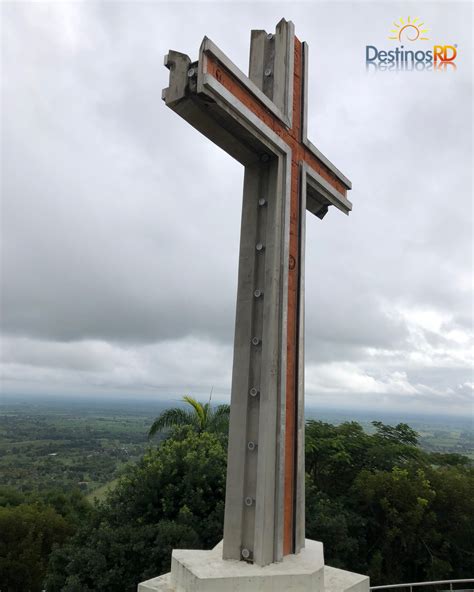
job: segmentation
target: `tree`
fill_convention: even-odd
[[[345,422],[337,426],[319,421],[309,420],[306,425],[306,469],[317,488],[331,496],[345,495],[361,470],[390,470],[396,466],[403,466],[412,461],[424,466],[428,464],[426,456],[417,445],[418,437],[417,433],[404,423],[394,427],[378,422],[372,422],[376,430],[374,434],[367,434],[358,422]]]
[[[327,562],[337,567],[369,574],[373,585],[406,581],[469,577],[474,572],[474,469],[460,456],[435,456],[423,452],[417,445],[417,434],[405,424],[393,426],[375,422],[375,433],[367,434],[357,422],[347,422],[337,426],[310,420],[306,432],[306,528],[308,537],[324,541]],[[75,535],[52,552],[46,583],[48,592],[116,592],[135,592],[137,583],[169,570],[172,548],[211,548],[221,539],[224,505],[226,462],[226,440],[218,433],[199,428],[200,423],[174,427],[170,437],[156,449],[151,448],[141,461],[129,467],[107,499],[90,510],[81,509],[80,499],[65,500],[60,496],[49,496],[47,500],[69,519],[82,513],[84,522]],[[21,501],[7,491],[2,495],[11,506]]]
[[[42,590],[49,556],[54,545],[63,543],[72,533],[73,527],[52,508],[43,506],[39,504],[22,504],[14,506],[0,508],[0,579],[2,592],[38,592]]]
[[[443,573],[434,567],[429,573],[429,579],[438,579],[445,577],[445,573],[449,573],[449,577],[470,578],[474,572],[474,469],[457,463],[457,466],[433,467],[429,473],[429,478],[436,495],[432,505],[432,509],[436,516],[436,521],[439,538],[435,553],[438,561],[449,566],[450,570]]]
[[[204,404],[189,396],[184,396],[183,400],[191,409],[177,407],[168,409],[161,413],[159,417],[153,423],[149,431],[149,439],[162,430],[183,426],[191,426],[197,433],[208,432],[224,432],[228,425],[230,410],[230,406],[225,404],[212,408],[210,400]]]
[[[324,541],[324,555],[327,563],[333,567],[348,569],[356,564],[354,562],[360,554],[361,548],[364,548],[365,540],[364,519],[355,512],[339,497],[333,498],[322,492],[317,490],[308,477],[306,484],[306,538]]]
[[[469,458],[458,453],[448,453],[432,452],[428,454],[429,461],[434,465],[443,466],[451,466],[468,467],[472,464]]]
[[[0,486],[0,507],[15,506],[25,503],[25,495],[13,488],[8,486]]]
[[[474,569],[474,471],[468,458],[452,454],[430,454],[419,449],[417,433],[405,423],[392,426],[374,421],[375,433],[367,434],[356,422],[347,422],[337,426],[315,421],[308,421],[306,431],[307,508],[306,523],[308,536],[324,541],[328,561],[338,567],[369,574],[374,585],[406,581],[469,577]]]
[[[426,455],[418,446],[418,433],[404,423],[400,423],[395,426],[391,426],[378,421],[373,421],[372,424],[376,429],[376,433],[370,436],[370,448],[367,452],[366,464],[364,468],[375,470],[383,470],[390,471],[393,467],[406,465],[413,461],[422,466],[428,465]]]
[[[226,467],[226,454],[225,443],[219,435],[206,432],[197,433],[192,427],[186,426],[174,431],[173,437],[163,442],[159,448],[150,450],[138,464],[129,467],[114,490],[109,493],[105,502],[96,506],[95,510],[70,542],[52,554],[47,582],[47,592],[85,592],[90,590],[135,592],[137,583],[169,570],[172,548],[212,548],[222,537]]]
[[[357,422],[346,422],[338,426],[333,425],[319,421],[309,420],[306,425],[306,470],[317,490],[323,492],[332,497],[345,494],[361,469],[366,465],[367,453],[371,445],[370,436],[366,434]]]
[[[351,490],[352,505],[357,508],[361,516],[365,516],[364,535],[367,541],[366,558],[366,569],[377,583],[388,583],[401,582],[407,580],[414,581],[426,579],[426,569],[430,562],[433,553],[432,542],[436,540],[436,517],[432,507],[436,494],[424,470],[416,467],[395,467],[390,471],[381,470],[373,472],[366,470],[360,472]]]
[[[59,490],[51,489],[40,492],[32,492],[27,499],[31,502],[36,502],[51,507],[61,516],[65,519],[67,523],[77,528],[87,515],[93,509],[90,503],[79,489],[73,489],[67,493]]]

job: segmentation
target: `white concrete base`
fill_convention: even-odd
[[[222,559],[222,542],[210,551],[188,550],[173,550],[171,572],[139,584],[137,592],[369,592],[369,577],[330,567],[324,565],[323,547],[322,543],[306,539],[306,547],[297,555],[286,556],[283,561],[263,567],[241,561]]]

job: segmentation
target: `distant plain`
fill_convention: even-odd
[[[156,446],[160,438],[149,442],[147,434],[153,419],[165,409],[180,404],[177,399],[155,401],[138,399],[132,396],[128,399],[94,398],[23,397],[15,396],[2,396],[0,407],[0,483],[23,492],[56,488],[67,490],[79,488],[91,499],[102,499],[124,471],[127,465],[140,459],[149,446]],[[399,413],[322,409],[308,406],[305,411],[307,419],[314,419],[336,424],[346,421],[358,421],[368,433],[374,429],[370,422],[377,419],[391,425],[403,422],[408,424],[419,433],[421,448],[434,452],[456,452],[467,456],[474,461],[474,431],[472,418],[429,415],[404,416]]]

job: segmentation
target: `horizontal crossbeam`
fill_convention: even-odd
[[[351,183],[306,137],[305,101],[303,101],[303,123],[300,131],[290,127],[290,119],[247,77],[238,69],[210,39],[204,38],[199,55],[199,60],[193,63],[188,56],[171,50],[165,57],[165,65],[171,70],[170,87],[164,90],[163,97],[167,105],[179,114],[197,129],[244,165],[257,161],[263,154],[281,149],[281,141],[292,151],[292,160],[306,163],[314,180],[312,187],[308,194],[308,210],[317,215],[321,208],[333,205],[347,214],[353,207],[347,196],[347,190],[351,189]],[[303,44],[303,60],[307,64],[307,45]],[[275,146],[275,136],[282,140]]]

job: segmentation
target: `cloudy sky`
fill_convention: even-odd
[[[214,392],[222,399],[229,395],[243,168],[163,105],[159,97],[169,78],[162,57],[171,48],[196,56],[203,35],[209,36],[242,70],[247,71],[250,28],[273,30],[281,16],[294,21],[298,37],[310,45],[309,137],[353,181],[353,212],[347,217],[332,209],[323,221],[307,216],[306,394],[308,404],[345,409],[357,408],[466,415],[472,412],[472,222],[472,3],[317,3],[176,3],[102,2],[2,3],[2,131],[1,179],[2,201],[2,390],[3,394],[112,395],[155,398]],[[365,45],[391,50],[394,42],[387,39],[393,20],[410,15],[424,18],[431,40],[417,43],[426,50],[434,44],[458,44],[457,70],[415,72],[365,70]]]

